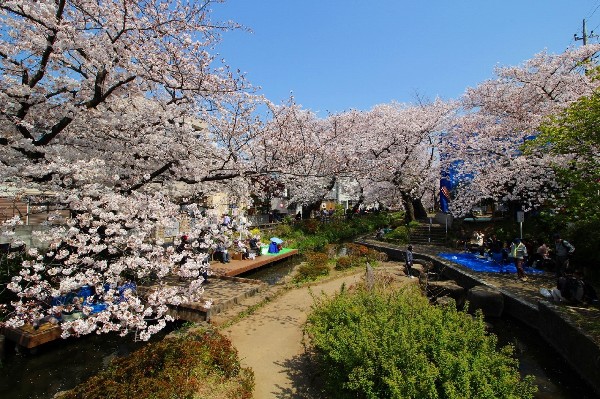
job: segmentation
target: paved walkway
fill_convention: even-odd
[[[307,287],[289,290],[263,306],[255,312],[222,331],[237,349],[243,365],[249,367],[254,371],[256,384],[253,397],[257,399],[278,398],[306,398],[317,397],[310,392],[313,388],[311,383],[314,373],[309,368],[304,349],[302,329],[313,301],[313,295],[331,294],[340,289],[342,284],[351,285],[359,281],[365,272],[361,269],[354,274]]]

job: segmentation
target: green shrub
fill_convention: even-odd
[[[354,292],[343,291],[334,297],[318,300],[307,320],[306,328],[318,367],[322,373],[329,398],[462,398],[531,398],[536,389],[530,377],[521,379],[511,345],[497,349],[497,337],[486,334],[482,318],[473,319],[470,315],[449,307],[432,307],[415,286],[402,290],[383,290],[378,287],[373,292],[360,288]]]
[[[294,281],[298,282],[305,281],[311,281],[316,279],[319,277],[328,275],[330,271],[328,263],[328,258],[326,254],[322,253],[315,252],[311,252],[306,254],[306,260],[303,264],[298,267],[296,274],[294,277]]]
[[[407,227],[405,226],[399,226],[392,231],[384,235],[384,238],[393,240],[397,240],[403,242],[408,242],[409,238],[409,231]]]
[[[413,221],[415,220],[408,222],[408,227],[409,229],[414,228],[419,226],[421,224],[417,221]]]
[[[287,237],[291,235],[293,230],[292,226],[289,224],[284,223],[280,223],[274,228],[269,237],[273,236],[282,237]]]
[[[115,399],[146,398],[162,399],[177,398],[232,398],[251,398],[254,385],[254,376],[252,370],[241,367],[235,350],[228,339],[214,331],[205,330],[180,335],[150,344],[126,357],[114,360],[108,368],[77,387],[61,395],[59,399],[92,399],[111,398]]]
[[[312,251],[322,251],[329,242],[325,237],[318,235],[312,236],[305,236],[297,240],[297,249],[302,253],[306,253]]]
[[[321,223],[319,220],[315,219],[306,219],[308,220],[303,220],[301,224],[300,225],[301,230],[305,232],[305,233],[312,234],[316,233]]]

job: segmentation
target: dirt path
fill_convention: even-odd
[[[303,337],[302,328],[314,299],[312,295],[331,294],[339,290],[342,284],[349,286],[362,280],[365,271],[361,270],[354,274],[340,277],[307,287],[292,289],[275,298],[250,315],[222,331],[224,335],[228,336],[238,350],[242,365],[253,368],[256,383],[254,399],[285,398],[318,398],[317,394],[311,386],[315,375],[308,367],[302,341]]]

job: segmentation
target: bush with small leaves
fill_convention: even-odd
[[[343,270],[351,268],[353,265],[353,259],[349,256],[342,256],[337,258],[335,268],[337,270]]]
[[[475,398],[532,398],[536,389],[531,376],[521,378],[518,369],[518,362],[513,355],[514,349],[510,345],[498,349],[496,335],[487,335],[482,315],[474,319],[468,314],[451,307],[435,307],[413,286],[400,290],[384,289],[382,285],[376,285],[374,291],[361,288],[351,291],[344,290],[334,297],[317,299],[305,326],[318,368],[322,374],[329,398],[363,398],[367,399],[434,398],[464,399]]]
[[[327,254],[316,252],[311,252],[306,254],[306,260],[303,264],[299,266],[293,280],[297,282],[316,280],[319,277],[328,275],[330,271],[329,264],[329,259]]]

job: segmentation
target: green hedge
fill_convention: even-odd
[[[397,240],[406,243],[409,241],[409,229],[405,226],[399,226],[392,231],[384,235],[384,239]]]
[[[330,222],[324,223],[317,219],[309,219],[287,226],[278,228],[276,231],[285,240],[288,245],[298,249],[302,253],[313,251],[321,251],[329,244],[342,242],[352,240],[361,235],[374,232],[378,227],[385,226],[399,216],[395,213],[379,212],[381,213],[375,214],[356,216],[349,220],[344,218],[334,218]]]
[[[306,324],[306,329],[330,398],[461,398],[531,398],[536,389],[530,377],[521,379],[511,345],[497,350],[496,336],[486,334],[483,320],[449,307],[433,307],[415,287],[403,290],[376,290],[372,292],[363,289],[353,292],[343,291],[335,297],[322,299],[315,304]]]

